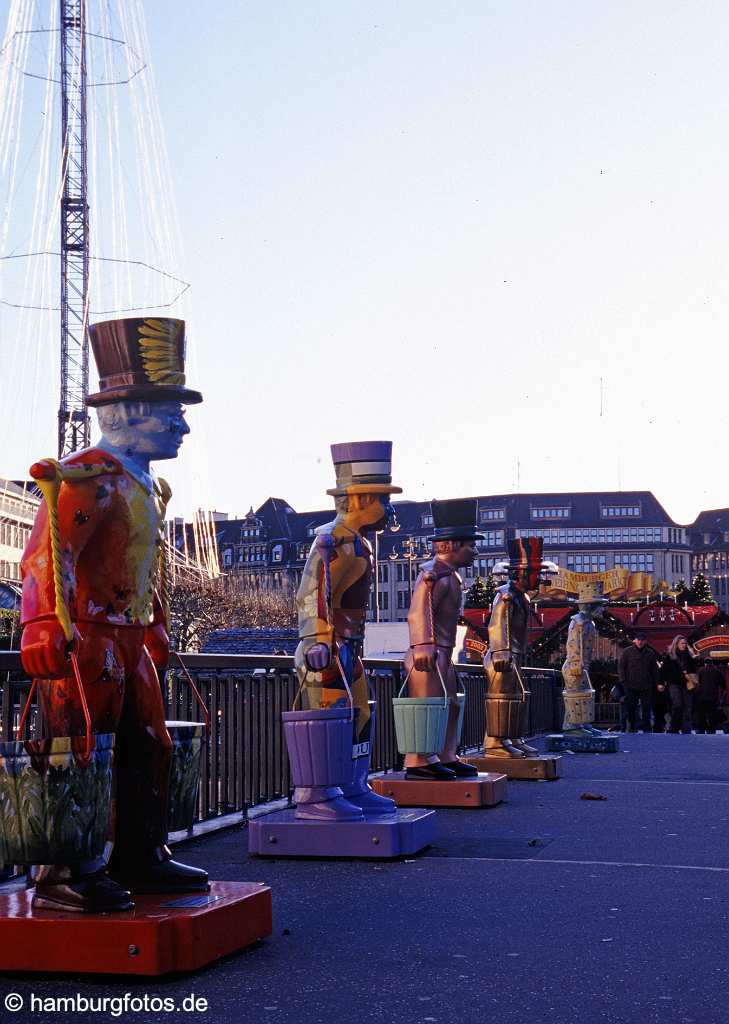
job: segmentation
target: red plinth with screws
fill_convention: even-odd
[[[213,882],[208,894],[135,896],[135,911],[102,915],[64,913],[31,909],[32,891],[19,891],[0,896],[0,971],[81,972],[155,976],[198,969],[221,957],[242,949],[272,933],[271,889],[263,883],[235,882]]]
[[[398,806],[447,807],[473,808],[494,806],[506,798],[507,782],[506,775],[494,772],[480,773],[477,777],[447,781],[425,780],[407,780],[404,772],[393,772],[380,777],[371,779],[372,788],[379,794],[393,798]]]

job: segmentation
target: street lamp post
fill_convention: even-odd
[[[427,542],[425,542],[425,552],[423,549],[423,543],[421,539],[409,535],[403,542],[403,554],[408,563],[408,592],[409,604],[412,600],[412,596],[414,584],[413,577],[414,566],[417,562],[417,559],[427,554]],[[394,557],[397,557],[396,552]]]
[[[380,623],[379,578],[379,536],[386,531],[396,533],[400,530],[400,525],[394,512],[392,519],[384,529],[374,531],[374,592],[375,622]]]

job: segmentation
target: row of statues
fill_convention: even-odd
[[[112,855],[36,867],[34,906],[47,910],[106,912],[132,909],[135,893],[206,892],[209,884],[205,871],[173,861],[166,839],[171,743],[166,726],[160,680],[169,660],[167,583],[163,527],[170,490],[151,468],[154,461],[175,458],[188,431],[184,407],[201,402],[203,396],[186,385],[184,322],[151,317],[108,321],[88,329],[101,383],[87,403],[96,409],[101,436],[97,445],[56,462],[48,459],[32,468],[46,495],[23,557],[22,658],[26,672],[38,679],[44,723],[50,737],[82,735],[88,717],[93,733],[115,733],[116,788]],[[295,754],[288,733],[298,822],[354,823],[395,814],[395,801],[372,790],[368,777],[377,719],[362,661],[365,622],[373,571],[373,554],[367,535],[383,528],[392,512],[390,498],[402,489],[391,483],[391,442],[373,441],[333,444],[335,516],[316,532],[297,595],[300,641],[295,654],[303,719],[319,728]],[[409,698],[443,697],[448,714],[442,750],[407,752],[405,779],[421,782],[474,779],[479,770],[458,756],[463,705],[452,657],[462,602],[460,570],[473,564],[477,550],[477,505],[472,500],[433,502],[432,558],[422,565],[414,586],[408,618],[410,648],[405,660]],[[527,743],[529,694],[522,669],[527,648],[530,592],[550,565],[542,560],[542,539],[529,537],[510,540],[506,582],[496,593],[488,629],[485,755],[506,761],[537,757],[538,751]],[[571,625],[565,673],[568,727],[590,729],[591,691],[585,669],[591,610],[599,601],[581,608]],[[320,720],[305,713],[348,710],[352,750],[328,773],[317,768],[321,744],[330,742]],[[83,684],[85,700],[74,676],[76,665]],[[334,713],[329,724],[335,725],[347,716]]]

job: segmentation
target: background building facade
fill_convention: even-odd
[[[579,572],[601,572],[620,566],[634,572],[645,572],[673,587],[681,578],[689,579],[692,571],[692,552],[687,528],[674,522],[650,491],[630,492],[606,492],[482,495],[477,497],[479,527],[485,539],[478,542],[478,556],[474,566],[464,571],[466,585],[476,576],[489,576],[495,563],[505,558],[507,530],[514,529],[517,535],[543,536],[545,556],[564,568]],[[243,519],[218,520],[215,525],[221,571],[239,575],[248,586],[296,589],[317,527],[333,519],[333,509],[311,512],[296,512],[284,499],[270,498]],[[432,514],[429,502],[394,502],[397,520],[376,536],[377,583],[371,596],[370,618],[385,621],[405,621],[419,565],[429,556],[428,538],[432,533]]]
[[[40,497],[32,485],[0,478],[0,581],[21,583],[20,566],[22,554],[30,534],[36,514],[40,504]]]
[[[729,508],[703,511],[691,526],[687,528],[692,550],[692,575],[702,571],[706,577],[711,588],[713,598],[724,612],[729,612]]]

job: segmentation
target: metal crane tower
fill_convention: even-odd
[[[87,199],[86,37],[86,0],[60,0],[62,147],[62,183],[60,234],[61,269],[61,396],[58,417],[58,457],[88,446],[90,442],[90,423],[85,401],[88,391],[88,353],[89,215]]]

